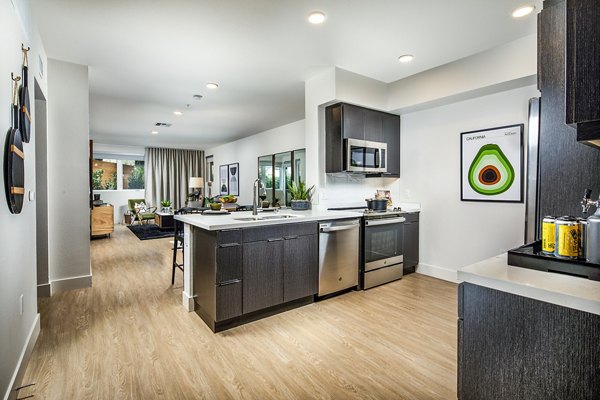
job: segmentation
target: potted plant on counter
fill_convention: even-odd
[[[314,190],[314,185],[309,188],[307,188],[304,182],[299,178],[297,185],[295,181],[293,181],[287,186],[290,192],[291,198],[291,206],[292,210],[309,210],[311,207],[311,197]]]

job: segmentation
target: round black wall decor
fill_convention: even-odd
[[[6,137],[4,156],[4,179],[6,196],[10,211],[14,214],[19,214],[23,206],[25,192],[24,183],[24,154],[21,133],[18,126],[20,110],[17,94],[18,90],[18,83],[21,78],[11,73],[14,88],[13,92],[12,121],[13,125],[9,130]]]
[[[21,132],[17,129],[13,128],[8,131],[5,149],[4,165],[5,173],[4,172],[5,180],[6,196],[10,211],[14,214],[19,214],[23,206],[25,190],[24,187],[24,159],[23,146],[21,138]]]

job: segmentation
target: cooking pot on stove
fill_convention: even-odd
[[[364,199],[367,203],[367,207],[369,210],[378,211],[383,211],[387,210],[387,199]]]

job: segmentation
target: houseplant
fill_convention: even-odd
[[[170,200],[162,200],[160,203],[162,207],[162,211],[165,212],[169,212],[170,210],[171,204],[172,204]]]
[[[311,197],[314,190],[314,185],[308,188],[307,188],[305,183],[299,178],[297,185],[293,180],[288,186],[291,197],[291,206],[292,210],[309,210],[311,207]]]

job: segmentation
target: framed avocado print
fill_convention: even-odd
[[[523,163],[524,153],[523,138],[524,124],[512,125],[461,133],[461,201],[504,202],[523,203]]]

